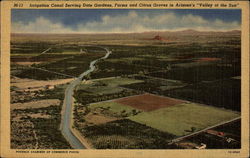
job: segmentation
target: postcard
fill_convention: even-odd
[[[138,158],[167,157],[207,157],[211,158],[216,157],[236,158],[249,156],[249,2],[245,1],[1,1],[1,8],[1,157],[106,157]]]

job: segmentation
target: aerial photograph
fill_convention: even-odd
[[[236,9],[11,9],[10,91],[11,98],[10,107],[11,149],[177,149],[241,149],[241,9]]]

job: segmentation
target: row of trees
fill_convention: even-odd
[[[83,90],[75,90],[74,93],[74,97],[78,103],[82,103],[80,104],[85,105],[91,103],[98,102],[102,101],[109,100],[113,99],[118,98],[129,96],[139,94],[139,92],[130,90],[125,90],[126,89],[122,90],[122,91],[118,93],[106,94],[91,94]]]

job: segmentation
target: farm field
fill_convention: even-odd
[[[210,81],[203,81],[196,83],[189,84],[182,81],[158,78],[147,76],[134,76],[134,78],[143,80],[145,81],[141,83],[137,83],[121,86],[127,88],[146,92],[170,97],[199,103],[229,109],[236,111],[241,111],[241,102],[240,93],[241,89],[240,85],[241,83],[240,79],[236,78],[235,77]]]
[[[12,121],[11,128],[11,148],[18,149],[24,149],[28,148],[33,149],[49,149],[53,148],[62,149],[71,149],[70,144],[66,141],[61,133],[58,129],[59,128],[60,116],[61,106],[55,105],[51,105],[46,107],[34,108],[19,109],[15,109],[11,111],[11,117]]]
[[[186,86],[181,88],[175,88],[177,89],[163,91],[162,94],[168,96],[176,98],[178,98],[201,103],[213,106],[220,107],[233,110],[236,111],[241,111],[241,88],[241,84],[240,80],[236,79],[230,79],[229,77],[229,79],[206,82],[205,81],[197,84],[189,85]]]
[[[84,136],[89,140],[91,141],[95,148],[100,149],[125,149],[123,148],[130,149],[161,149],[166,148],[169,146],[167,144],[169,139],[174,138],[174,136],[165,132],[162,132],[150,127],[140,124],[137,123],[127,119],[123,119],[121,120],[120,120],[109,122],[105,124],[90,126],[83,129]]]
[[[11,119],[11,148],[16,149],[49,149],[53,148],[62,149],[70,149],[71,147],[60,132],[59,130],[59,126],[61,115],[62,100],[64,96],[64,92],[66,85],[65,83],[71,81],[72,79],[49,81],[41,81],[30,79],[25,79],[15,78],[11,77],[11,103],[10,107]],[[56,86],[52,89],[45,89],[44,87],[49,84]]]
[[[83,46],[67,45],[55,44],[52,42],[40,42],[31,41],[27,42],[17,42],[12,44],[11,55],[11,59],[12,65],[11,63],[12,74],[16,76],[16,77],[43,80],[61,79],[78,76],[83,70],[88,68],[90,61],[102,56],[106,53],[102,50],[104,49],[88,46]],[[28,46],[27,51],[23,50],[23,46],[24,47]]]
[[[133,77],[136,79],[144,81],[140,83],[134,83],[127,85],[123,85],[121,86],[127,88],[131,89],[135,89],[141,91],[143,91],[151,93],[162,94],[162,92],[166,90],[170,90],[172,89],[185,87],[188,84],[177,80],[172,80],[168,79],[158,78],[150,76],[142,75],[134,75]]]
[[[123,115],[123,113],[126,114],[128,113],[129,114],[133,112],[133,110],[136,111],[136,109],[129,106],[125,106],[122,104],[116,102],[108,101],[110,102],[105,102],[90,104],[89,108],[92,109],[100,108],[105,109],[105,108],[114,113],[117,113]]]
[[[136,83],[140,83],[144,81],[140,80],[139,80],[131,78],[127,78],[123,77],[124,78],[118,77],[110,79],[102,79],[97,81],[101,81],[99,82],[106,84],[110,87],[114,87],[124,85],[132,84]]]
[[[205,143],[209,149],[240,149],[241,147],[241,142],[240,144],[241,139],[240,135],[241,131],[240,125],[241,127],[241,119],[225,124],[222,125],[207,131],[201,133],[197,135],[183,139],[181,142],[191,142],[196,144]],[[186,148],[187,147],[182,145],[181,144],[182,148]],[[178,143],[174,145],[176,145],[180,147],[179,143]],[[218,133],[222,133],[222,135],[217,135]],[[214,133],[212,133],[208,131],[212,131]]]
[[[240,67],[233,67],[235,68],[229,67],[224,67],[213,65],[201,65],[197,66],[187,67],[182,66],[164,73],[165,72],[161,72],[151,73],[148,75],[152,76],[157,77],[170,79],[183,81],[189,83],[197,83],[203,81],[210,81],[227,78],[240,75]]]
[[[58,60],[52,61],[50,61],[48,55],[45,56],[47,57],[43,57],[48,61],[46,61],[42,63],[33,65],[33,67],[22,67],[22,71],[21,72],[16,74],[17,77],[24,78],[30,78],[44,80],[50,80],[54,79],[63,78],[75,77],[79,75],[82,71],[83,70],[88,68],[89,66],[90,61],[99,57],[103,56],[103,54],[85,55],[85,54],[70,56],[72,57],[65,57],[64,53],[59,55],[63,59],[59,60],[57,56],[56,57],[52,56]],[[13,65],[13,68],[15,68],[15,65]],[[35,60],[36,62],[40,60]],[[43,69],[45,70],[40,70]],[[61,74],[56,74],[59,73]],[[37,75],[32,75],[35,74]]]
[[[45,80],[39,80],[25,79],[15,78],[11,78],[12,86],[16,88],[22,89],[26,89],[30,88],[30,89],[39,87],[43,87],[45,85],[51,85],[55,86],[58,85],[65,84],[73,80],[72,78],[67,79],[53,80],[43,81]]]
[[[115,102],[121,104],[127,105],[144,111],[151,111],[159,109],[164,107],[168,107],[183,103],[186,101],[183,101],[171,98],[158,96],[149,94],[142,94],[144,95],[133,96],[125,98],[118,99],[113,102]]]
[[[38,108],[47,107],[51,105],[59,105],[60,101],[61,100],[55,99],[45,99],[47,100],[42,100],[31,102],[19,103],[11,104],[11,109],[25,109],[34,108]]]
[[[228,121],[235,118],[241,115],[237,112],[233,111],[199,104],[172,99],[173,98],[155,96],[155,95],[144,94],[142,95],[132,96],[114,100],[100,103],[90,104],[89,108],[94,109],[98,108],[105,109],[114,113],[127,117],[131,120],[148,126],[157,129],[161,131],[170,133],[176,136],[181,136],[189,134],[198,131],[225,121]],[[152,100],[159,100],[159,98],[163,100],[159,102],[152,102]],[[127,115],[121,115],[125,113]],[[138,110],[138,113],[135,112]],[[135,113],[133,116],[133,112]]]
[[[186,104],[181,104],[165,108],[160,109],[150,112],[141,113],[135,116],[130,117],[129,119],[146,125],[155,128],[159,130],[168,132],[177,136],[182,136],[217,124],[226,121],[233,119],[240,116],[239,113],[222,109],[197,104],[193,103],[184,103]]]
[[[84,81],[75,88],[74,98],[75,98],[77,102],[83,105],[85,105],[91,103],[103,101],[107,100],[116,99],[122,97],[130,96],[133,95],[140,94],[141,92],[134,90],[121,87],[120,86],[120,85],[124,85],[143,82],[143,81],[130,78],[122,77],[124,78],[116,77],[114,78],[108,78],[93,80]]]
[[[140,83],[144,81],[140,80],[137,80],[132,78],[128,78],[122,77],[124,78],[118,77],[114,77],[116,78],[112,78],[93,80],[85,82],[85,81],[81,84],[76,87],[76,90],[84,90],[84,91],[98,95],[99,94],[107,94],[118,93],[120,92],[125,89],[119,86],[124,85],[126,85],[134,83]]]

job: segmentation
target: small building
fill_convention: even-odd
[[[80,53],[86,54],[87,53],[85,49],[83,50],[84,49],[80,49]]]
[[[32,90],[28,88],[29,89],[24,89],[23,92],[30,92]]]
[[[196,145],[197,146],[199,145],[193,142],[185,141],[180,141],[182,142],[177,142],[173,144],[179,148],[188,149],[196,149]]]
[[[202,143],[201,144],[200,146],[197,146],[194,148],[199,149],[206,149],[206,144]]]
[[[226,141],[229,143],[234,142],[237,141],[232,138],[226,138]]]
[[[56,88],[53,86],[55,85],[46,85],[45,88],[46,89],[48,90]]]
[[[209,130],[205,131],[209,134],[210,134],[222,137],[225,135],[224,132],[221,132],[213,130]]]

